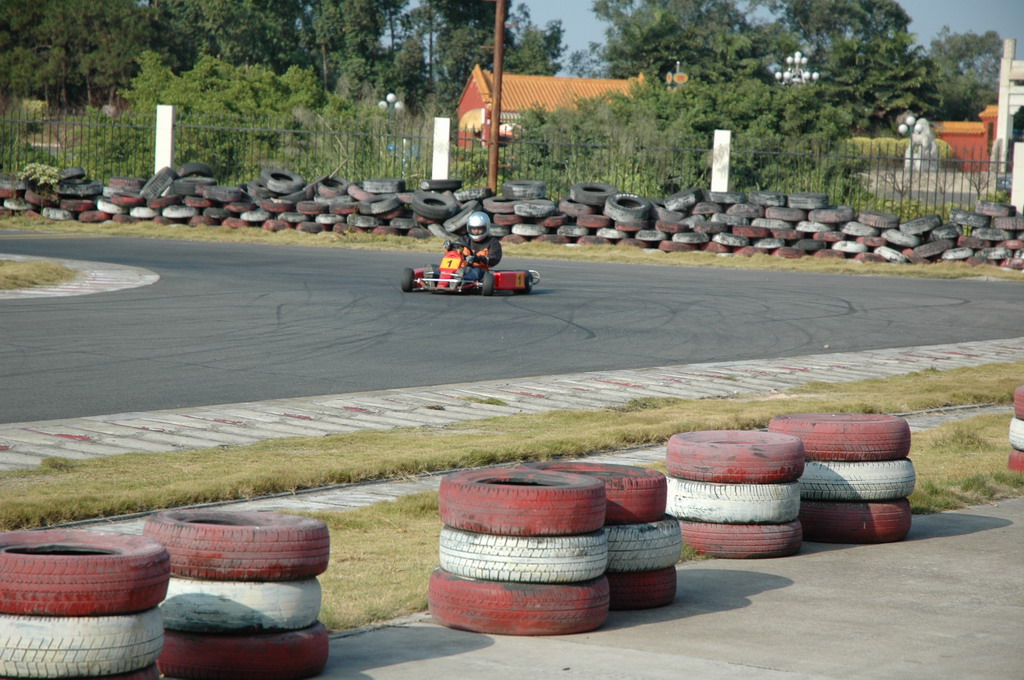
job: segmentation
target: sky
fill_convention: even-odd
[[[897,0],[911,18],[910,32],[915,34],[918,43],[927,48],[945,24],[955,33],[973,32],[979,34],[994,29],[1003,39],[1014,38],[1018,43],[1016,59],[1024,59],[1024,0]],[[606,25],[595,18],[592,11],[593,0],[511,0],[509,4],[522,2],[529,8],[532,22],[542,27],[549,21],[561,19],[565,33],[566,53],[562,63],[568,63],[568,55],[577,50],[587,50],[590,42],[602,42]]]

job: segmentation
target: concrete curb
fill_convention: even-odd
[[[842,382],[900,375],[927,369],[945,369],[1024,360],[1024,338],[917,347],[861,351],[753,361],[720,362],[617,371],[607,371],[403,389],[96,416],[0,425],[0,471],[35,467],[45,457],[87,458],[114,455],[134,451],[163,452],[252,443],[270,439],[417,426],[437,426],[489,417],[570,409],[590,409],[620,406],[633,399],[645,397],[674,397],[692,399],[768,394],[815,381]],[[466,398],[501,400],[501,405],[471,402]]]

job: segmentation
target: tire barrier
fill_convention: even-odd
[[[107,677],[139,680],[158,677],[156,663],[164,643],[164,630],[158,605],[164,600],[170,577],[170,557],[164,546],[150,538],[103,532],[55,530],[0,532],[0,677],[7,678],[82,678]]]
[[[1008,460],[1008,469],[1013,472],[1024,473],[1024,386],[1020,386],[1014,392],[1014,416],[1011,420],[1009,431],[1009,437],[1011,448]]]
[[[524,467],[565,472],[597,478],[604,483],[607,505],[604,529],[608,544],[608,561],[606,573],[609,582],[610,610],[645,609],[666,606],[675,600],[677,585],[675,566],[681,557],[682,539],[677,520],[665,514],[668,487],[666,477],[657,471],[634,466],[572,461],[547,461],[528,464]],[[600,191],[599,187],[590,186],[589,191]]]
[[[703,554],[724,558],[764,558],[791,555],[799,551],[803,536],[800,520],[800,486],[798,480],[804,469],[803,445],[799,438],[787,434],[739,430],[682,432],[670,438],[666,450],[669,490],[667,512],[677,518],[684,543]]]
[[[911,435],[908,422],[896,416],[872,414],[809,414],[780,415],[769,422],[768,432],[785,433],[799,437],[804,444],[806,458],[805,469],[799,481],[801,496],[800,518],[805,540],[832,543],[877,543],[903,540],[912,525],[910,506],[906,498],[913,491],[916,481],[915,470],[910,458]]]
[[[817,257],[897,264],[955,261],[1024,271],[1024,217],[1011,205],[979,200],[974,211],[953,210],[947,223],[933,214],[901,222],[895,214],[832,205],[824,193],[708,192],[698,186],[658,199],[620,192],[614,185],[597,182],[574,184],[565,198],[548,197],[545,183],[534,180],[506,181],[498,197],[485,187],[461,188],[462,180],[426,180],[410,192],[401,178],[366,179],[359,183],[332,176],[309,180],[285,168],[267,168],[254,180],[235,186],[218,185],[210,165],[192,162],[175,169],[163,168],[149,178],[110,177],[107,184],[88,178],[81,167],[60,182],[56,199],[44,196],[16,177],[0,175],[0,217],[18,214],[46,219],[128,223],[147,220],[162,224],[239,228],[248,227],[316,233],[367,232],[429,238],[434,224],[439,238],[463,232],[465,221],[455,216],[481,209],[497,221],[499,215],[517,220],[501,226],[521,228],[500,237],[510,244],[534,240],[581,245],[614,245],[672,252],[704,251],[724,255],[751,256],[761,254],[784,258]],[[302,220],[283,224],[241,217],[263,200],[274,199],[282,212],[294,212],[298,203],[321,203],[323,214],[341,218],[318,229],[300,228]],[[563,230],[566,226],[579,228],[571,234]]]
[[[318,620],[321,604],[321,587],[316,577],[327,569],[330,557],[330,539],[327,527],[321,520],[272,512],[236,512],[209,510],[169,510],[149,516],[142,533],[165,544],[169,553],[170,576],[166,598],[160,607],[165,629],[165,646],[156,663],[164,676],[196,680],[297,680],[318,675],[328,662],[328,631]]]
[[[595,477],[524,467],[504,469],[466,470],[443,477],[439,492],[439,511],[443,525],[439,540],[440,567],[432,574],[428,588],[428,606],[431,614],[442,626],[489,634],[546,635],[585,632],[603,625],[609,610],[609,582],[604,574],[608,564],[608,538],[604,528],[606,498],[603,482]],[[509,190],[523,191],[537,187],[515,187]]]

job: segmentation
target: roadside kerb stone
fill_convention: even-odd
[[[159,280],[159,275],[153,271],[138,267],[131,267],[107,263],[84,261],[70,259],[0,254],[0,260],[6,260],[22,262],[37,261],[53,262],[77,271],[78,275],[71,281],[59,285],[0,291],[0,299],[82,295],[100,292],[107,292],[151,285]]]
[[[437,426],[498,416],[578,408],[604,408],[622,405],[635,398],[658,396],[700,398],[776,392],[814,381],[839,382],[899,375],[931,368],[950,368],[1024,359],[1024,337],[1011,339],[782,358],[757,361],[718,362],[622,371],[607,371],[514,380],[265,401],[189,409],[128,413],[53,421],[0,424],[0,446],[7,445],[0,469],[24,469],[49,456],[75,458],[110,455],[139,450],[154,452],[155,445],[166,444],[166,451],[244,444],[271,438],[350,432],[369,429],[385,430],[400,427]],[[507,406],[467,402],[465,396],[500,398]],[[93,436],[106,427],[102,437]]]

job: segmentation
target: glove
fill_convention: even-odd
[[[453,249],[453,244],[451,240],[447,240],[443,243],[443,247],[445,251],[449,251]]]
[[[476,261],[477,263],[477,256],[473,255],[468,255],[465,259],[466,264],[469,265],[473,265]]]

